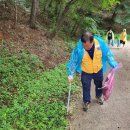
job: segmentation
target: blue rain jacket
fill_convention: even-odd
[[[67,72],[68,75],[74,75],[76,71],[77,72],[81,74],[82,71],[81,66],[82,61],[84,54],[84,50],[81,40],[79,40],[77,45],[75,49],[73,51],[71,55],[71,57],[69,63],[66,64],[68,65],[66,65],[68,69]],[[106,71],[107,62],[109,64],[111,68],[115,68],[116,67],[118,63],[115,61],[113,53],[111,51],[108,46],[105,42],[101,37],[95,35],[94,38],[95,39],[99,41],[97,42],[99,42],[102,53],[102,60],[103,68],[103,72],[107,72]]]

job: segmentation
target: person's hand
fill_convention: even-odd
[[[70,84],[72,84],[73,79],[73,75],[69,75],[68,78]]]

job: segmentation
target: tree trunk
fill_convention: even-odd
[[[117,11],[121,4],[117,4],[115,7],[113,12],[112,13],[110,24],[110,28],[111,26],[112,28],[115,23],[115,19],[117,15]],[[123,2],[123,0],[119,1],[122,2]]]
[[[64,9],[60,15],[59,16],[56,22],[56,29],[51,33],[49,38],[52,39],[54,38],[58,31],[59,31],[62,24],[64,20],[65,16],[68,12],[70,8],[77,0],[70,0],[66,5]]]
[[[73,27],[70,35],[72,38],[74,36],[77,29],[77,26],[80,24],[76,22]]]
[[[18,0],[15,0],[15,25],[14,23],[15,27],[14,25],[15,28],[17,24],[17,18],[18,20],[17,15],[17,2],[16,1]]]
[[[58,21],[59,16],[62,9],[62,1],[57,0],[56,3],[56,21]]]
[[[64,20],[65,15],[67,14],[70,8],[77,0],[70,0],[66,5],[63,11],[59,16],[57,23],[58,27],[59,28]]]
[[[51,6],[52,0],[47,0],[45,4],[44,11],[45,14],[46,12],[47,14],[48,10],[50,4]]]
[[[116,16],[117,16],[117,13],[116,12],[119,6],[119,4],[117,4],[112,15],[111,20],[111,24],[113,24]]]
[[[39,10],[39,6],[38,8],[39,4],[39,0],[32,0],[31,14],[30,19],[30,27],[32,28],[36,28],[36,17]]]

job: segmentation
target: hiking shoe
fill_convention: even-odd
[[[83,103],[83,111],[87,111],[89,108],[90,103],[88,101],[87,103]]]
[[[103,105],[103,101],[101,97],[96,97],[97,101],[97,102],[99,105]]]

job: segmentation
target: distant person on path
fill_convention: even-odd
[[[126,43],[127,41],[127,36],[126,29],[123,29],[123,31],[120,36],[120,43],[123,44],[123,48]]]
[[[111,28],[110,28],[108,32],[107,33],[106,37],[108,45],[110,45],[114,46],[114,34]]]
[[[75,72],[77,72],[81,74],[81,79],[83,91],[83,110],[86,111],[87,111],[91,102],[91,97],[90,93],[91,85],[91,80],[93,79],[96,87],[95,92],[96,90],[96,96],[97,102],[101,105],[103,104],[102,95],[102,90],[103,76],[103,72],[107,71],[106,70],[106,62],[108,62],[111,68],[113,68],[117,66],[117,62],[114,59],[114,57],[111,51],[108,46],[101,37],[97,36],[93,36],[92,33],[88,32],[85,32],[81,37],[81,38],[78,43],[77,47],[73,50],[69,63],[67,64],[68,70],[68,72],[67,72],[69,76],[68,77],[69,82],[72,83]]]

